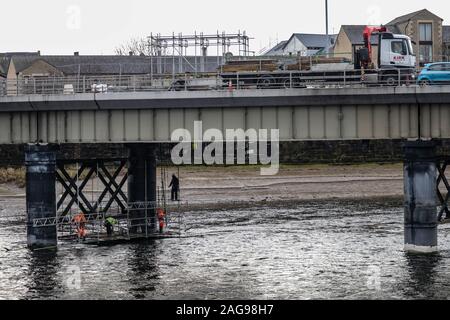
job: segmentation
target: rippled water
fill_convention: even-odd
[[[189,238],[171,239],[104,247],[78,245],[74,247],[61,245],[57,252],[32,252],[26,249],[25,226],[17,220],[4,217],[18,212],[23,214],[23,200],[0,201],[0,298],[19,299],[101,299],[105,298],[130,299],[356,299],[410,298],[445,299],[450,298],[450,258],[449,227],[441,226],[439,231],[440,253],[435,255],[408,255],[403,252],[403,220],[402,208],[396,204],[334,202],[301,204],[299,206],[185,213],[185,221],[189,228]],[[81,282],[78,289],[74,289],[68,280],[74,267],[81,269]]]

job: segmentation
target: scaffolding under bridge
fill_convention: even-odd
[[[149,199],[142,201],[130,201],[126,193],[126,183],[130,176],[127,159],[104,159],[100,160],[81,160],[59,161],[56,166],[56,203],[56,217],[36,218],[29,222],[33,228],[43,228],[55,226],[59,243],[81,242],[88,244],[109,244],[137,239],[147,239],[180,237],[185,233],[186,229],[180,208],[189,204],[178,201],[169,203],[167,188],[168,170],[169,163],[159,162],[157,172],[160,181],[156,191],[156,202]],[[108,220],[113,218],[114,223],[108,227]],[[42,212],[47,209],[42,208]]]

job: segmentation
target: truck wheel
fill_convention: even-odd
[[[275,84],[275,79],[271,76],[265,76],[261,78],[258,81],[257,85],[258,89],[266,89],[273,88]]]
[[[300,86],[300,81],[297,79],[292,79],[292,85],[290,79],[287,79],[283,81],[283,87],[287,89],[292,88],[299,88]]]
[[[398,83],[398,77],[397,77],[393,75],[388,75],[384,77],[384,81],[383,82],[388,86],[396,86]]]
[[[183,82],[181,81],[174,81],[176,82],[172,83],[171,88],[170,86],[169,91],[180,91],[184,90],[185,86]]]

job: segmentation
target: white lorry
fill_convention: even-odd
[[[353,62],[339,63],[324,63],[313,65],[306,72],[300,69],[287,71],[286,70],[272,71],[226,72],[220,74],[225,86],[236,87],[281,88],[305,87],[309,84],[347,84],[356,83],[379,84],[390,86],[415,83],[416,57],[414,53],[411,38],[405,35],[388,33],[386,27],[366,27],[363,34],[365,46],[357,51]],[[375,59],[372,44],[374,35],[378,36],[378,42],[377,59]]]

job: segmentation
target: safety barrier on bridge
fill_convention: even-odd
[[[74,76],[29,78],[9,80],[0,80],[0,96],[47,95],[69,95],[86,93],[105,94],[119,92],[184,91],[227,90],[268,89],[317,88],[361,87],[374,86],[404,86],[415,85],[415,70],[403,69],[384,70],[382,75],[376,70],[352,70],[344,69],[337,71],[326,70],[310,72],[306,71],[247,72],[213,74],[209,73],[201,74],[179,74],[175,76],[167,75],[120,75],[116,76],[78,77]]]

